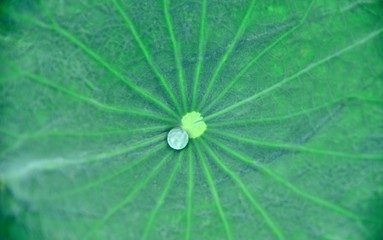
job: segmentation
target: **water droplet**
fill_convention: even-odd
[[[181,128],[177,127],[178,128],[173,128],[173,129],[169,131],[167,138],[168,145],[172,148],[176,150],[180,150],[186,147],[188,143],[189,139],[189,137],[186,131]]]

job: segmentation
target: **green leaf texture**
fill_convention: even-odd
[[[5,0],[1,3],[0,146],[0,239],[167,239],[245,239],[277,240],[314,239],[350,240],[381,239],[383,234],[383,6],[379,0],[131,0]],[[180,125],[181,117],[192,111],[201,112],[208,128],[201,137],[191,140],[185,149],[176,152],[167,145],[166,136],[169,130]]]

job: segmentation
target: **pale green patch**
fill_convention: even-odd
[[[203,120],[203,118],[200,113],[196,112],[193,111],[183,116],[181,128],[185,130],[188,134],[191,139],[196,138],[200,136],[206,131],[207,127],[206,123]]]

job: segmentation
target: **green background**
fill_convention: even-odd
[[[326,0],[301,1],[243,0],[109,0],[2,0],[1,4],[0,147],[0,233],[3,239],[288,239],[382,239],[383,233],[383,1]],[[200,138],[192,139],[184,150],[174,151],[166,144],[166,134],[171,129],[178,126],[183,115],[191,111],[200,111],[206,120],[207,130]]]

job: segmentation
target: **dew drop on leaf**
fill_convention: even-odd
[[[189,139],[189,137],[186,131],[181,128],[177,127],[178,128],[173,128],[173,129],[169,131],[167,138],[168,145],[172,148],[176,150],[181,150],[187,146]]]

